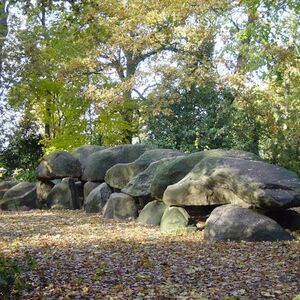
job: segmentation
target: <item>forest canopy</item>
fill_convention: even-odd
[[[218,148],[233,148],[252,152],[271,162],[298,172],[300,168],[300,79],[299,16],[300,6],[299,1],[242,0],[238,1],[220,0],[205,1],[201,0],[71,0],[67,1],[51,0],[7,0],[0,3],[0,112],[1,116],[0,145],[0,177],[14,174],[22,178],[30,178],[37,162],[42,155],[55,149],[70,149],[83,144],[111,145],[142,142],[187,151],[195,151]]]

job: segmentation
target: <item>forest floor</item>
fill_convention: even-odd
[[[134,222],[122,222],[106,220],[97,214],[86,214],[81,211],[36,211],[23,212],[0,212],[0,255],[14,259],[21,267],[18,282],[13,292],[13,298],[18,299],[222,299],[292,299],[300,293],[300,241],[284,242],[204,242],[202,232],[179,234],[162,234],[157,227],[144,226]]]

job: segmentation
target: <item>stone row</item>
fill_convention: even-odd
[[[208,240],[289,240],[293,236],[283,228],[299,230],[300,226],[299,208],[300,204],[300,180],[296,174],[286,169],[265,162],[255,155],[246,151],[217,149],[191,153],[184,153],[171,149],[161,149],[153,145],[137,145],[122,145],[108,148],[94,145],[84,145],[70,152],[64,151],[55,151],[44,157],[36,170],[37,183],[6,181],[0,183],[0,208],[10,210],[42,208],[65,209],[83,209],[88,213],[100,213],[105,218],[122,220],[127,219],[136,220],[140,223],[160,226],[161,232],[168,232],[204,230],[204,237]]]

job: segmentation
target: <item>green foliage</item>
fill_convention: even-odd
[[[230,1],[211,1],[205,4],[183,0],[163,1],[109,1],[92,1],[58,1],[34,2],[25,9],[26,23],[21,27],[22,20],[12,22],[10,26],[17,24],[6,44],[7,74],[15,73],[6,100],[23,115],[27,113],[29,106],[44,133],[39,141],[44,146],[45,152],[56,149],[70,149],[82,144],[91,143],[112,145],[131,142],[134,137],[167,147],[190,151],[212,148],[234,148],[254,152],[271,162],[300,172],[299,80],[299,22],[297,16],[300,4],[296,0],[282,1],[256,0]],[[32,166],[28,168],[21,167],[20,178],[31,178]],[[3,152],[1,160],[7,164],[17,159],[8,152]],[[17,131],[11,143],[21,144]],[[10,173],[16,166],[7,165]],[[11,153],[18,153],[14,147]]]
[[[98,278],[105,274],[107,267],[107,263],[103,262],[96,268],[95,274],[96,272],[96,277]]]
[[[121,103],[113,104],[109,107],[100,111],[95,121],[95,131],[99,133],[101,137],[101,143],[107,145],[116,145],[121,144],[128,143],[128,140],[126,140],[126,132],[129,136],[133,132],[137,133],[138,129],[138,118],[136,114],[128,114],[128,109],[131,113],[136,110],[136,103],[133,101],[126,101]]]
[[[36,267],[36,262],[35,260],[28,251],[25,251],[24,263],[20,264],[13,259],[0,254],[0,295],[1,299],[11,299],[11,294],[13,290],[18,290],[23,284],[22,280],[20,276],[24,270],[33,269]]]
[[[27,267],[31,269],[35,268],[36,266],[36,262],[35,260],[27,250],[25,253],[25,262]]]
[[[97,80],[90,76],[94,71],[88,60],[84,60],[88,51],[86,44],[91,42],[90,37],[87,33],[89,29],[85,30],[79,30],[79,26],[71,13],[61,20],[52,16],[55,20],[49,28],[39,23],[40,19],[35,16],[40,12],[33,7],[28,16],[30,25],[24,30],[18,30],[18,44],[19,50],[26,58],[24,65],[18,74],[20,78],[10,90],[8,97],[9,102],[13,107],[21,110],[25,107],[32,107],[34,111],[34,116],[39,122],[44,130],[44,136],[41,142],[45,148],[64,149],[69,149],[88,142],[92,137],[88,136],[89,132],[86,130],[88,122],[86,116],[91,104],[90,100],[81,92],[86,89],[90,80]],[[51,10],[46,10],[45,18],[51,16]]]
[[[240,118],[236,120],[236,124],[243,130],[242,134],[250,133],[254,136],[255,146],[262,157],[268,160],[272,163],[277,164],[292,170],[300,174],[300,123],[299,119],[300,111],[299,92],[300,76],[299,68],[286,64],[282,76],[283,83],[276,78],[269,81],[268,85],[265,89],[259,88],[253,88],[240,100],[239,109]],[[251,121],[244,123],[245,117]],[[247,126],[253,124],[246,130]],[[235,135],[234,140],[238,140]],[[254,152],[251,148],[248,149]]]
[[[19,277],[21,270],[20,266],[13,260],[2,255],[0,255],[0,296],[4,299],[10,299],[10,295],[12,291],[18,283],[19,281]]]
[[[41,139],[40,135],[36,134],[37,129],[36,127],[37,125],[30,119],[31,115],[25,117],[25,119],[21,120],[18,127],[15,130],[10,136],[9,143],[1,149],[0,154],[0,167],[5,169],[5,173],[1,175],[5,178],[14,176],[16,179],[32,181],[35,181],[35,170],[43,154],[42,147],[40,143]]]
[[[228,138],[230,130],[230,120],[234,110],[231,104],[232,98],[227,91],[219,92],[213,84],[202,87],[195,88],[191,91],[178,92],[181,98],[170,105],[168,99],[164,99],[164,109],[153,116],[150,111],[146,120],[147,128],[147,135],[150,141],[163,147],[176,148],[183,151],[190,151],[219,148],[230,148],[232,143]]]
[[[269,161],[300,173],[300,125],[299,121],[300,107],[300,92],[299,86],[300,80],[299,47],[299,21],[297,17],[299,10],[299,3],[292,1],[245,1],[245,9],[249,19],[233,31],[232,41],[239,41],[240,45],[246,46],[244,52],[240,50],[240,57],[243,57],[243,68],[236,70],[234,86],[237,91],[235,100],[240,116],[235,122],[245,132],[254,135],[254,147],[261,156]],[[247,30],[248,38],[242,42],[238,35]],[[252,131],[244,122],[242,116],[246,116],[252,126]],[[240,78],[238,85],[236,79]]]

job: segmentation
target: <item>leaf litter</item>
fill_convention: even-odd
[[[288,242],[208,242],[203,240],[202,231],[176,234],[161,233],[158,227],[142,225],[136,222],[117,221],[104,219],[98,214],[87,214],[81,211],[66,211],[56,210],[43,211],[35,210],[24,212],[0,212],[0,250],[2,254],[15,260],[21,264],[29,259],[32,263],[20,275],[24,284],[13,291],[12,297],[18,299],[193,299],[292,299],[300,293],[300,245],[299,240]]]

